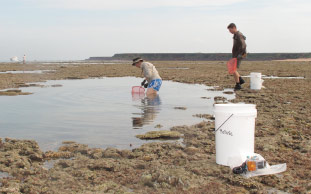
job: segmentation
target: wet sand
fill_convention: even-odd
[[[281,174],[244,179],[240,176],[233,175],[229,168],[216,165],[215,160],[214,122],[203,122],[193,126],[178,126],[171,129],[184,135],[184,145],[169,143],[154,143],[146,144],[133,150],[97,149],[73,142],[67,142],[56,152],[42,152],[35,141],[3,139],[0,142],[0,172],[6,172],[11,176],[0,179],[0,192],[5,193],[268,193],[282,191],[290,193],[311,193],[311,66],[311,62],[266,61],[264,62],[243,62],[240,71],[241,75],[247,75],[251,72],[261,72],[265,75],[272,76],[304,77],[307,79],[266,79],[264,83],[265,89],[256,92],[246,89],[236,92],[236,98],[232,102],[243,102],[256,104],[258,112],[256,123],[255,151],[263,156],[270,164],[287,163],[288,170]],[[119,64],[107,65],[92,64],[76,65],[50,65],[30,64],[24,65],[0,64],[0,71],[24,70],[55,70],[57,71],[41,74],[0,74],[0,89],[13,88],[25,83],[48,80],[69,79],[82,79],[92,77],[141,76],[140,71],[130,65]],[[222,88],[234,87],[233,78],[227,74],[225,62],[154,62],[158,69],[163,79],[187,83],[199,83]],[[55,160],[54,166],[46,167],[45,162]],[[249,88],[249,79],[246,78],[244,88]]]

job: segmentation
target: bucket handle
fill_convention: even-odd
[[[225,123],[221,123],[223,124],[216,129],[218,130],[215,130],[215,134],[228,120],[235,114],[231,114],[231,116],[227,118],[227,120],[223,122]]]

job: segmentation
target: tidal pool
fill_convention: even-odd
[[[39,74],[53,72],[56,70],[32,70],[30,71],[8,71],[0,72],[0,74]]]
[[[262,78],[265,79],[305,79],[305,77],[290,77],[286,76],[282,77],[276,76],[270,76],[262,75]],[[240,76],[242,77],[249,78],[252,76],[248,75],[246,76]]]
[[[0,179],[5,178],[12,177],[6,172],[1,172],[0,170]]]
[[[10,178],[12,176],[10,175],[6,172],[1,172],[0,170],[0,179],[6,178]],[[0,181],[0,186],[1,188],[2,184]]]
[[[40,88],[36,87],[22,88],[23,92],[32,92],[32,95],[22,96],[0,96],[0,132],[2,138],[7,137],[22,139],[35,139],[43,150],[55,149],[60,145],[62,141],[73,141],[90,145],[92,147],[104,147],[131,148],[136,147],[146,142],[135,137],[135,135],[154,130],[167,130],[176,125],[190,125],[198,123],[204,119],[192,116],[196,114],[212,114],[214,101],[214,97],[219,96],[225,97],[229,100],[234,98],[236,94],[224,94],[223,91],[212,91],[206,90],[213,88],[202,85],[186,84],[169,81],[164,81],[158,96],[153,99],[149,99],[142,95],[131,95],[131,86],[140,85],[142,79],[133,77],[123,77],[121,78],[102,78],[75,80],[64,80],[48,81],[40,84],[48,86],[57,85],[62,85],[62,87],[48,87]],[[187,109],[180,109],[175,107],[184,107]]]

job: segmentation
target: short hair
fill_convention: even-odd
[[[227,28],[229,29],[230,28],[236,28],[236,25],[234,23],[230,23]]]

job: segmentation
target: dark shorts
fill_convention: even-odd
[[[237,68],[239,68],[241,63],[243,59],[237,59]]]

